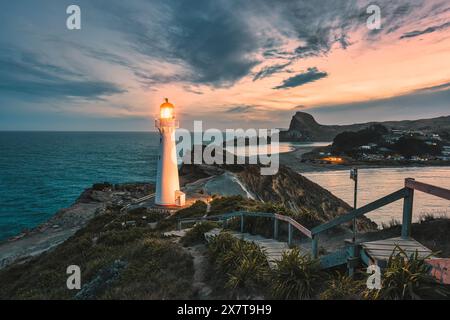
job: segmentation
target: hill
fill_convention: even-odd
[[[346,131],[359,131],[375,124],[381,124],[389,129],[410,130],[419,130],[425,132],[434,132],[439,134],[446,139],[450,138],[450,116],[444,116],[436,118],[413,120],[375,122],[371,122],[348,125],[322,125],[317,122],[312,115],[304,112],[296,112],[292,119],[288,130],[280,132],[280,141],[296,141],[300,142],[307,141],[332,141],[336,135]]]

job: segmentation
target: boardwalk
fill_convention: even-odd
[[[417,241],[411,238],[407,239],[399,237],[394,238],[361,243],[362,248],[372,262],[379,265],[385,265],[397,246],[400,248],[409,256],[417,251],[419,258],[430,258],[432,253],[430,249],[427,248]]]
[[[258,235],[254,235],[247,233],[242,233],[234,231],[227,231],[234,237],[238,239],[242,239],[246,241],[254,242],[256,244],[266,253],[269,264],[272,268],[275,266],[276,261],[280,260],[284,252],[288,252],[291,250],[286,242],[281,242],[273,239],[269,239]],[[208,240],[218,235],[223,229],[216,228],[206,233],[205,234],[205,238]]]

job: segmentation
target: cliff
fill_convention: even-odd
[[[297,141],[301,142],[306,141],[332,141],[336,135],[345,131],[358,131],[368,127],[374,124],[381,124],[390,129],[413,130],[421,130],[425,132],[433,131],[448,136],[450,132],[450,116],[427,119],[378,122],[371,122],[348,125],[322,125],[317,122],[312,115],[304,112],[296,112],[292,119],[288,130],[280,132],[280,141]]]

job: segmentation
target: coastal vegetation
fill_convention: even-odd
[[[22,263],[16,263],[0,271],[0,299],[186,299],[193,298],[192,278],[194,273],[192,257],[178,245],[163,237],[149,226],[134,225],[122,226],[120,221],[126,217],[114,210],[108,210],[92,219],[87,225],[66,241],[54,249]],[[78,265],[82,271],[82,280],[83,286],[81,291],[67,289],[66,284],[67,277],[66,268],[70,265]]]
[[[313,298],[321,285],[321,280],[324,276],[321,270],[320,271],[319,261],[313,259],[307,254],[301,254],[297,247],[288,252],[285,252],[280,260],[276,262],[276,266],[271,273],[271,293],[274,298],[279,299],[293,299],[297,300]]]
[[[84,192],[80,200],[84,204],[94,200],[98,208],[92,218],[65,242],[39,255],[20,260],[0,270],[0,299],[167,299],[222,298],[245,299],[273,298],[278,299],[381,299],[393,297],[384,291],[368,293],[365,287],[366,274],[362,268],[353,279],[345,276],[345,267],[322,271],[319,267],[318,261],[310,257],[307,250],[302,249],[302,243],[309,240],[302,233],[294,231],[291,248],[278,261],[268,261],[266,253],[257,244],[237,239],[226,231],[241,230],[240,216],[225,223],[206,221],[195,223],[182,237],[177,230],[178,219],[204,217],[236,211],[265,212],[278,213],[292,218],[309,229],[351,210],[350,206],[324,189],[283,165],[276,176],[261,176],[257,167],[246,166],[244,170],[236,167],[233,173],[242,182],[253,199],[237,196],[212,195],[209,203],[199,200],[173,214],[136,205],[130,200],[142,197],[151,188],[145,185],[125,186],[101,183]],[[444,256],[449,256],[449,219],[424,216],[419,223],[414,223],[411,228],[415,238],[433,251],[441,251]],[[367,240],[392,237],[399,234],[399,226],[396,222],[378,231],[374,223],[365,218],[358,220],[359,237]],[[244,232],[273,238],[274,234],[274,221],[269,218],[244,217]],[[343,246],[342,239],[351,232],[346,224],[323,234],[318,252],[331,249],[327,246]],[[82,290],[68,290],[66,286],[67,275],[66,270],[69,265],[78,265],[82,272]],[[392,272],[389,283],[416,288],[410,279],[400,272]],[[428,270],[419,263],[411,263],[411,271],[421,274],[420,279],[427,279]],[[203,233],[220,226],[224,231],[207,243]],[[287,223],[279,223],[278,236],[279,241],[287,241],[288,233]],[[406,266],[393,259],[392,270]],[[203,174],[200,165],[191,178],[195,180],[197,174]],[[425,287],[426,282],[419,280],[419,287]],[[422,292],[416,289],[415,294],[422,296]],[[413,296],[398,296],[407,300]],[[201,192],[199,199],[207,200]],[[425,297],[434,296],[432,290]],[[340,243],[331,243],[335,237]]]
[[[249,298],[257,296],[263,296],[267,288],[269,269],[266,255],[256,244],[235,238],[225,232],[212,239],[208,245],[208,255],[212,273],[209,276],[210,281],[214,282],[214,288],[222,291],[224,286],[229,289],[229,296],[226,298]]]
[[[409,256],[400,249],[393,252],[388,262],[387,268],[382,273],[382,286],[380,290],[367,288],[366,283],[368,275],[362,270],[353,277],[346,276],[342,271],[320,270],[318,261],[313,259],[307,254],[302,254],[297,248],[287,252],[270,268],[267,262],[267,257],[261,249],[253,243],[237,239],[226,232],[222,232],[208,243],[208,255],[210,266],[209,282],[215,290],[214,295],[220,298],[242,298],[302,299],[314,299],[335,300],[350,299],[354,300],[367,299],[371,300],[424,299],[439,299],[448,298],[450,293],[449,288],[436,282],[429,272],[429,265],[425,263],[426,258],[420,258],[417,253]],[[225,286],[229,291],[222,291]]]
[[[381,289],[377,290],[365,290],[365,297],[370,299],[393,300],[407,300],[448,298],[450,291],[445,287],[437,283],[436,279],[430,273],[430,267],[425,261],[432,256],[420,258],[417,251],[409,255],[401,248],[397,246],[394,250],[388,261],[387,266],[383,273],[381,285]]]
[[[210,221],[203,221],[205,222],[200,222],[196,224],[188,231],[186,233],[181,239],[180,242],[185,246],[191,246],[199,244],[203,244],[206,243],[205,237],[204,234],[209,231],[219,226],[218,223]]]

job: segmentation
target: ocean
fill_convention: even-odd
[[[47,220],[60,209],[70,206],[83,190],[98,182],[122,183],[127,182],[155,182],[159,135],[154,132],[0,132],[0,240],[16,235],[23,230],[32,228]],[[421,168],[393,168],[360,170],[360,184],[359,197],[361,205],[402,187],[404,177],[414,177],[418,180],[450,188],[450,168],[423,167]],[[348,171],[331,171],[304,174],[310,179],[326,188],[349,203],[352,203],[352,182],[348,176]],[[449,214],[450,209],[448,201],[442,200],[424,195],[418,195],[415,199],[415,218],[421,213]],[[399,202],[369,216],[377,222],[387,222],[393,218],[399,219],[401,210]],[[280,153],[291,150],[290,144],[280,144]]]
[[[71,205],[85,188],[90,187],[93,183],[107,181],[112,183],[133,182],[154,182],[156,175],[156,166],[159,137],[158,133],[144,132],[0,132],[0,239],[4,239],[17,234],[23,230],[34,227],[45,221],[60,209]]]

